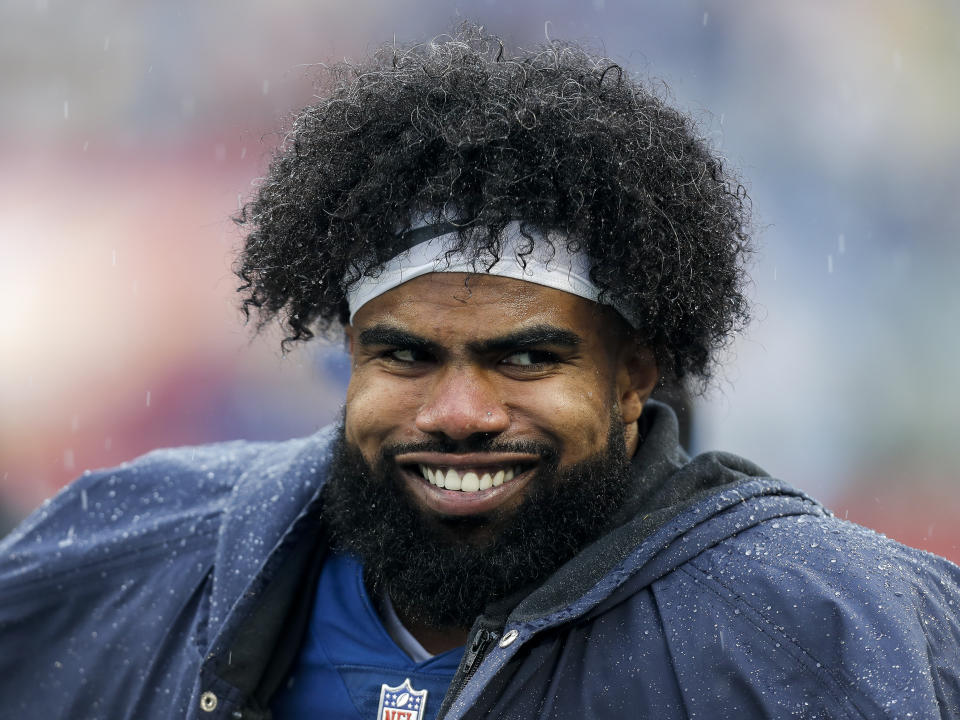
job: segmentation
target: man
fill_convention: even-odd
[[[693,131],[691,122],[609,62],[562,43],[513,57],[478,28],[467,26],[446,40],[404,50],[389,46],[364,64],[336,68],[325,97],[302,113],[240,221],[247,235],[237,268],[247,311],[284,320],[288,344],[343,326],[353,364],[343,422],[310,438],[275,444],[236,443],[157,452],[117,469],[88,474],[40,510],[3,544],[0,569],[1,695],[5,718],[496,718],[960,717],[960,568],[832,517],[820,504],[740,458],[717,452],[689,459],[677,442],[677,422],[669,408],[650,399],[658,384],[708,379],[714,355],[747,318],[743,266],[750,249],[744,191]]]

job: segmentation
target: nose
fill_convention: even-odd
[[[462,440],[477,433],[496,434],[509,428],[509,415],[493,385],[479,370],[460,367],[449,367],[439,374],[431,388],[427,400],[418,410],[416,421],[417,428],[424,433],[444,435],[453,440]]]

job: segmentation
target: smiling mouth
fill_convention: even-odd
[[[500,486],[511,481],[531,468],[533,464],[517,464],[495,468],[457,468],[416,464],[416,468],[420,475],[431,484],[442,489],[466,492],[477,492]]]

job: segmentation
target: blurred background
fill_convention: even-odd
[[[318,63],[363,55],[383,41],[425,40],[470,17],[517,47],[543,42],[546,36],[584,41],[637,73],[666,81],[677,105],[699,116],[704,135],[748,180],[763,244],[753,271],[756,322],[732,349],[712,392],[695,402],[692,450],[719,449],[740,453],[818,497],[838,514],[960,561],[960,397],[955,368],[960,352],[960,82],[960,5],[955,0],[651,1],[584,0],[443,2],[439,0],[220,2],[101,0],[0,0],[0,514],[0,533],[85,469],[116,464],[155,447],[235,438],[274,439],[310,433],[338,416],[349,369],[340,348],[313,343],[282,358],[277,331],[252,339],[236,308],[230,256],[239,238],[229,219],[264,169],[291,111],[311,101]]]

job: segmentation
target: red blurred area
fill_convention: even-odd
[[[919,483],[916,478],[885,479],[882,484],[857,482],[830,503],[836,515],[869,527],[907,545],[929,551],[960,564],[960,497],[945,490],[954,484],[953,477]]]
[[[274,335],[252,344],[239,312],[231,263],[237,234],[230,219],[268,149],[264,144],[214,136],[134,148],[110,143],[27,152],[7,146],[0,175],[0,233],[7,262],[0,274],[9,296],[0,305],[5,348],[0,358],[0,500],[11,515],[22,516],[85,469],[114,465],[156,447],[199,443],[243,436],[264,437],[303,434],[332,419],[340,405],[339,390],[315,375],[308,352],[282,362]]]

